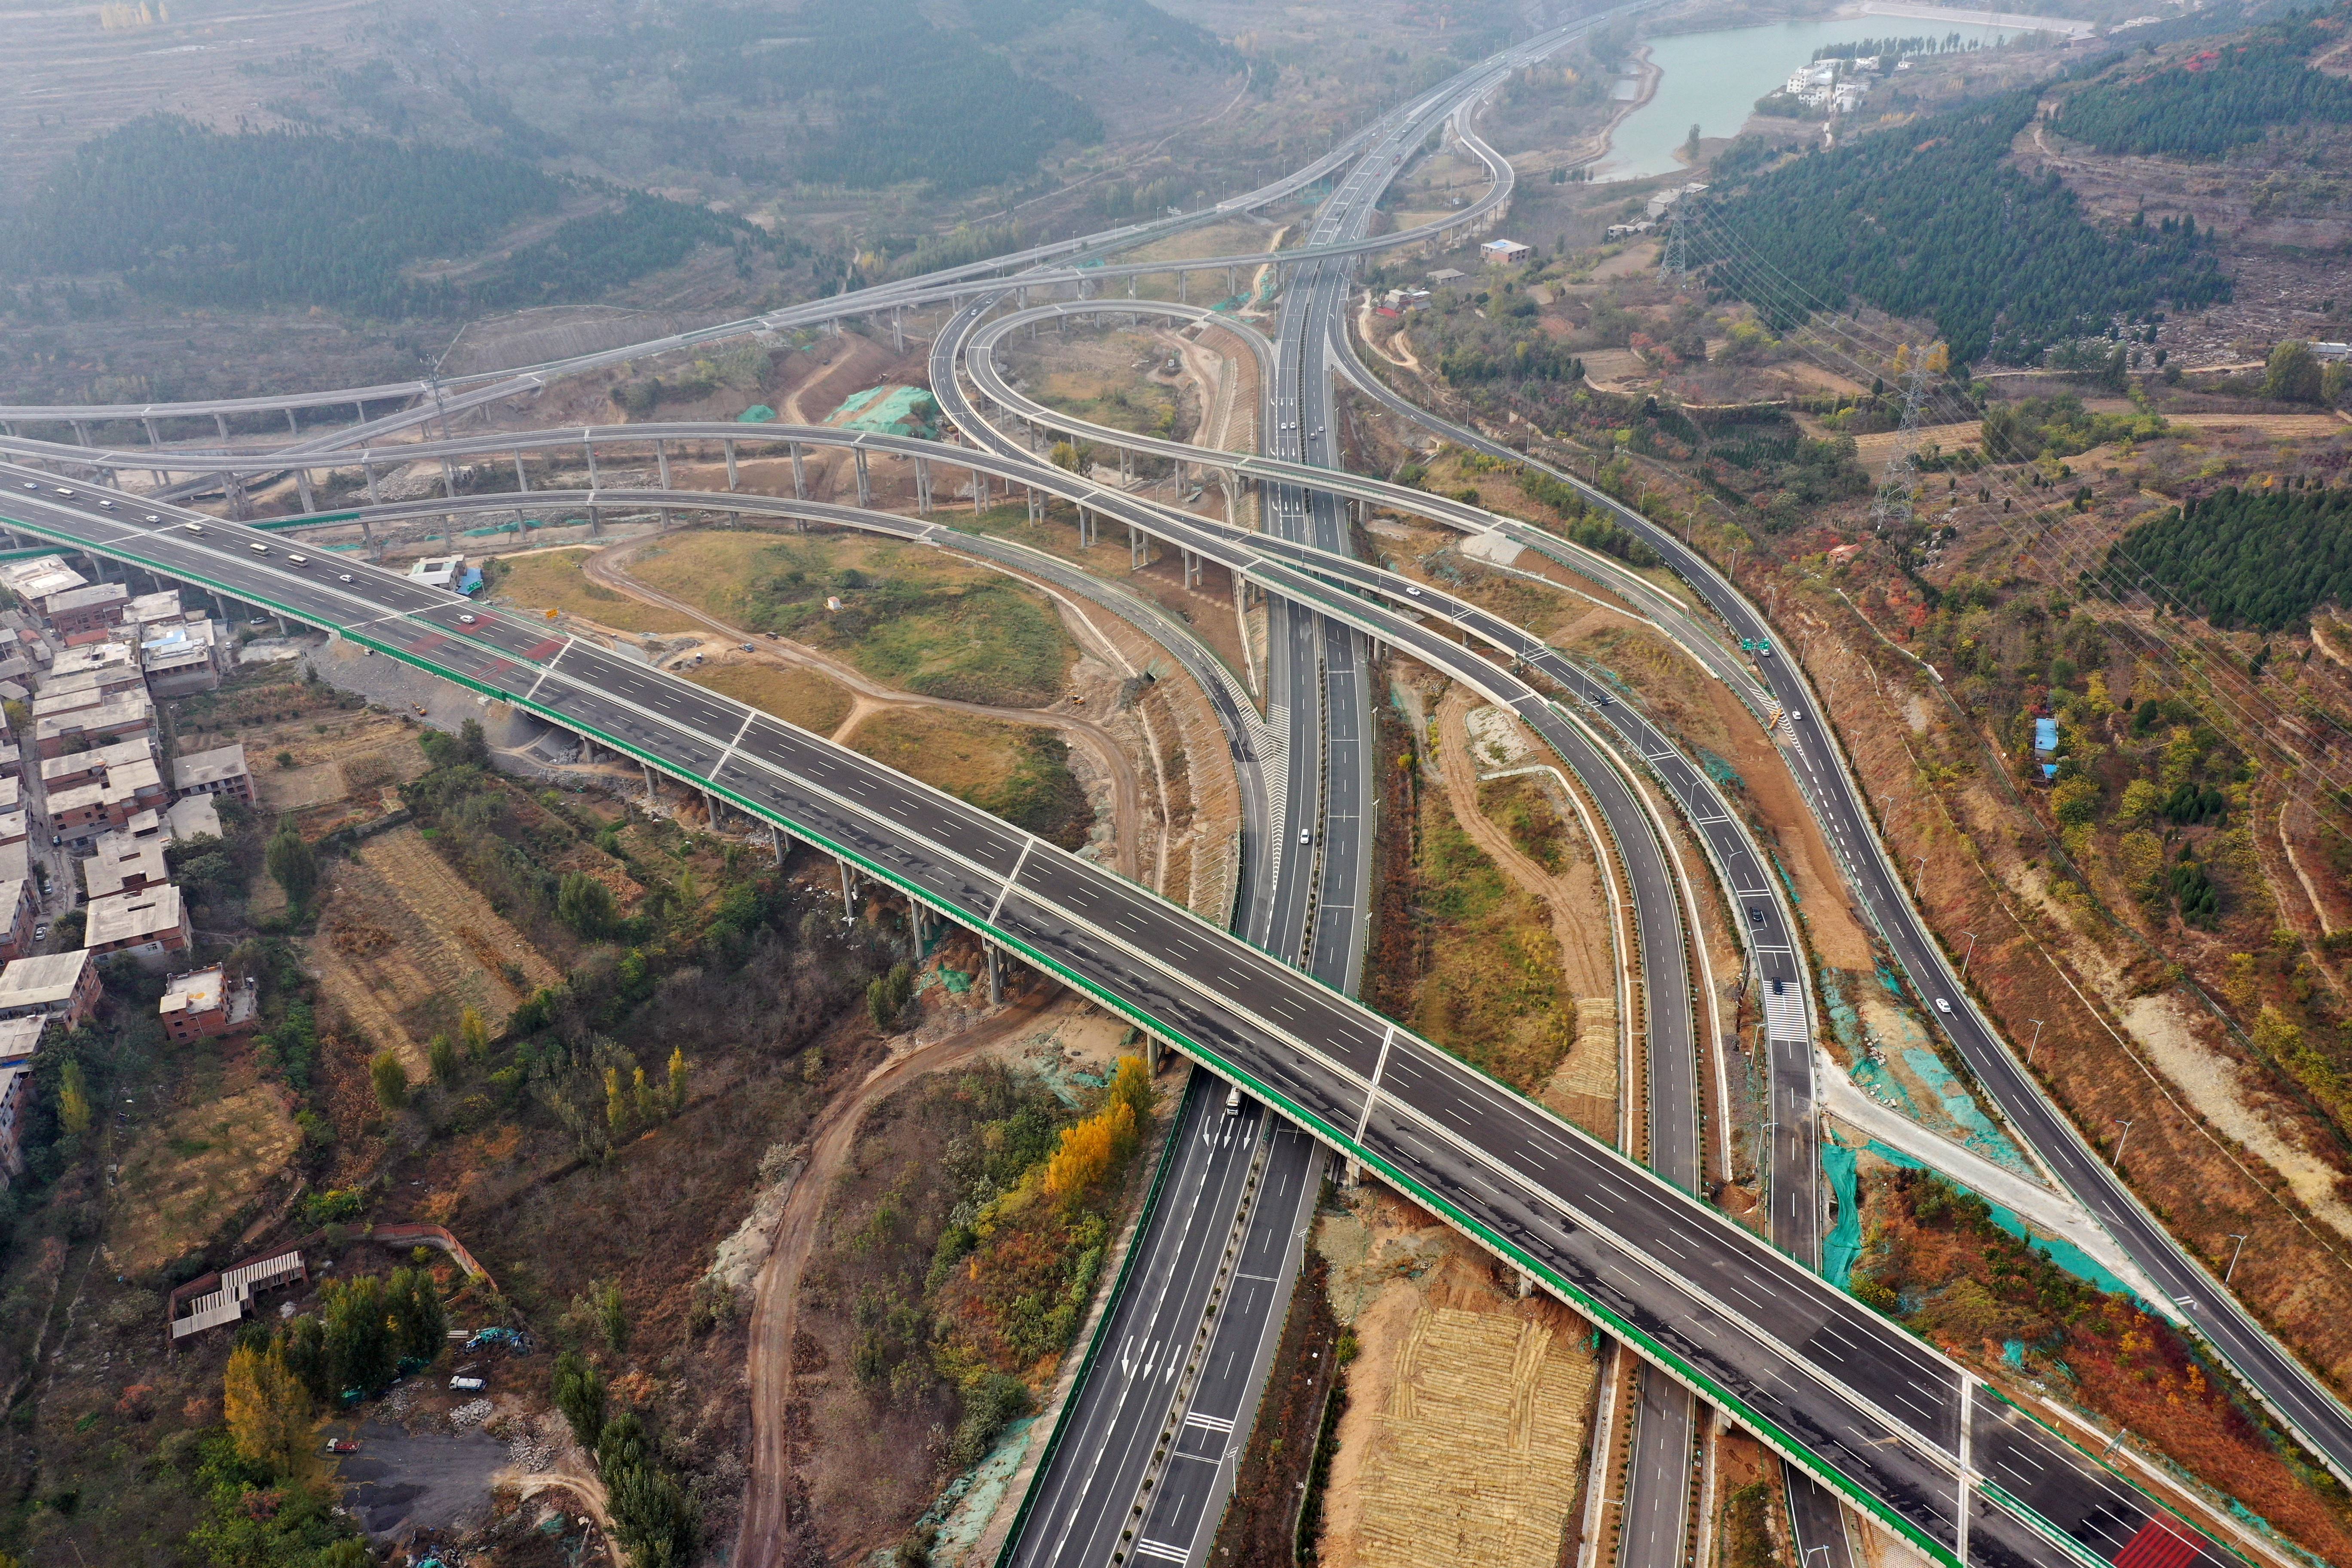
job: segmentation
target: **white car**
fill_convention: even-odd
[[[1938,997],[1935,999],[1935,1006],[1939,1013],[1948,1016],[1951,1015],[1953,1011],[1952,1005],[1948,999]]]

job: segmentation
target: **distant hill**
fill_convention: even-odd
[[[2128,63],[2114,75],[2064,99],[2050,125],[2054,132],[2107,153],[2215,158],[2262,137],[2273,127],[2305,123],[2352,124],[2352,80],[2312,68],[2313,56],[2345,44],[2352,32],[2352,7],[2340,6],[2326,16],[2294,17],[2150,67]]]

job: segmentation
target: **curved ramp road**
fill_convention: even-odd
[[[262,603],[587,732],[777,822],[1022,953],[1255,1089],[1321,1139],[1366,1163],[1589,1311],[1781,1450],[1950,1562],[2054,1562],[2079,1549],[2108,1560],[2179,1529],[2137,1492],[2004,1406],[1948,1362],[1693,1200],[1372,1014],[1144,891],[856,755],[695,687],[352,563],[352,585],[288,565],[265,534],[163,508],[160,528],[109,515],[96,496],[16,467],[0,468],[17,528]],[[2188,1555],[2224,1561],[2200,1540]]]
[[[1695,628],[1676,640],[1711,668],[1736,669],[1790,716],[1776,738],[1862,905],[1922,999],[1949,998],[1954,1011],[1936,1017],[2010,1124],[2063,1185],[2168,1297],[2171,1307],[2245,1379],[2270,1409],[2340,1478],[2352,1483],[2352,1414],[2303,1362],[2262,1328],[2198,1257],[2170,1236],[2049,1098],[1974,1003],[1948,955],[1916,907],[1880,839],[1866,797],[1825,727],[1811,716],[1820,709],[1800,667],[1783,654],[1758,661],[1753,676],[1715,637]],[[1571,484],[1654,549],[1721,619],[1731,637],[1780,645],[1778,635],[1760,612],[1703,556],[1676,536],[1597,488],[1491,438],[1420,412],[1366,372],[1358,384],[1470,448],[1516,463],[1529,463]]]

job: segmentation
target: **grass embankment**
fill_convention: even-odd
[[[1418,786],[1416,769],[1393,765],[1406,739],[1392,720],[1382,724],[1382,761],[1392,782],[1384,819],[1410,834],[1409,847],[1384,831],[1380,860],[1384,891],[1375,923],[1373,962],[1368,965],[1367,1000],[1462,1058],[1531,1095],[1540,1090],[1574,1044],[1578,1007],[1561,976],[1558,946],[1543,900],[1517,889],[1465,833],[1442,789]],[[1538,801],[1523,813],[1530,824],[1542,820]]]
[[[1478,790],[1479,811],[1504,829],[1514,846],[1545,871],[1555,875],[1566,870],[1572,861],[1570,836],[1562,816],[1534,776],[1523,776],[1481,782]]]
[[[1084,845],[1095,815],[1069,765],[1067,743],[1052,731],[962,713],[918,709],[895,709],[870,715],[853,732],[848,744],[869,757],[952,794],[1068,849]]]
[[[2326,1561],[2352,1562],[2352,1524],[2340,1489],[2272,1427],[2266,1416],[2183,1336],[2125,1296],[2106,1294],[2076,1280],[1993,1223],[1983,1202],[1927,1173],[1906,1170],[1872,1183],[1864,1202],[1865,1250],[1852,1284],[1856,1295],[1956,1352],[2021,1366],[2073,1403],[2117,1423]]]
[[[840,685],[814,670],[751,664],[712,664],[688,672],[688,679],[817,734],[830,735],[852,710],[852,697]]]
[[[643,551],[629,570],[647,585],[749,629],[774,633],[839,656],[873,679],[918,694],[1004,706],[1039,706],[1059,694],[1078,652],[1044,595],[994,573],[931,550],[861,537],[782,538],[764,534],[688,533]]]
[[[499,597],[528,610],[566,613],[619,631],[666,634],[698,629],[688,617],[671,610],[643,603],[588,580],[582,570],[592,551],[583,549],[554,551],[501,559],[489,590]]]

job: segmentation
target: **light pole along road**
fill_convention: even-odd
[[[2228,1561],[2143,1496],[2003,1403],[1962,1370],[1692,1198],[1379,1016],[1148,892],[857,755],[676,679],[352,562],[344,584],[318,564],[294,568],[265,534],[163,506],[142,510],[5,464],[15,528],[223,592],[343,635],[614,746],[791,831],[1056,974],[1255,1091],[1317,1136],[1405,1189],[1717,1402],[1733,1417],[1944,1561],[1997,1563],[2115,1558],[2165,1543],[2186,1560]]]

